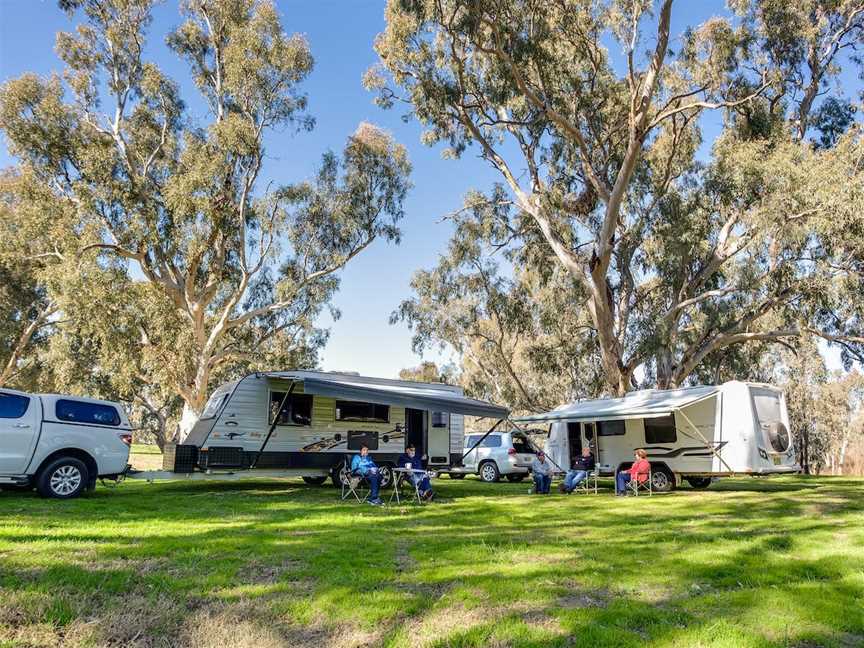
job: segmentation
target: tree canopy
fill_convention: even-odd
[[[516,334],[527,345],[535,344],[544,309],[568,325],[555,344],[559,350],[582,355],[573,385],[591,385],[599,362],[599,393],[620,394],[641,384],[666,388],[745,365],[747,354],[768,344],[791,344],[813,334],[842,347],[848,361],[864,358],[864,323],[861,300],[864,240],[862,143],[855,105],[834,83],[841,65],[857,65],[854,53],[864,37],[864,3],[815,0],[793,4],[768,0],[731,2],[732,13],[672,34],[673,0],[657,2],[497,0],[479,3],[462,0],[389,1],[386,28],[375,44],[382,62],[366,76],[383,107],[402,105],[425,126],[426,143],[444,142],[451,158],[476,151],[500,174],[501,185],[468,197],[451,246],[435,270],[416,275],[414,296],[396,313],[415,327],[416,343],[464,341],[483,327],[497,328],[495,310],[472,310],[470,316],[443,329],[439,309],[452,306],[453,292],[478,280],[496,288],[498,302],[531,314]],[[513,352],[500,353],[501,344],[487,343],[483,362],[508,360],[495,372],[525,404],[534,401],[515,377],[526,374]],[[561,368],[535,356],[532,366],[547,377],[562,376]],[[720,122],[722,132],[709,147],[703,142],[705,123]]]
[[[71,282],[56,289],[65,295],[65,313],[98,313],[69,335],[110,349],[90,361],[111,372],[128,355],[125,388],[136,379],[183,400],[186,423],[202,410],[214,379],[257,365],[274,352],[283,362],[311,360],[327,336],[314,325],[339,285],[338,272],[376,239],[398,242],[410,167],[405,150],[384,131],[362,122],[340,152],[326,152],[313,179],[258,186],[266,162],[265,137],[276,128],[301,134],[314,126],[301,85],[312,69],[314,60],[303,36],[285,33],[273,3],[255,0],[187,0],[180,5],[184,22],[166,37],[169,48],[186,65],[208,109],[205,115],[191,113],[177,83],[145,56],[147,31],[151,21],[152,0],[62,0],[59,6],[83,20],[75,33],[58,33],[57,50],[66,67],[62,74],[45,79],[27,73],[0,88],[0,124],[21,173],[71,217],[65,232],[90,236],[77,250],[76,258],[93,258],[93,276],[66,274]],[[40,287],[31,308],[16,320],[38,321],[40,309],[58,302],[52,287]],[[51,255],[51,241],[44,241],[34,255]]]

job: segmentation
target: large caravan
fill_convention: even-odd
[[[337,485],[346,456],[356,453],[365,444],[382,470],[382,484],[389,484],[392,467],[409,442],[428,458],[429,470],[445,470],[462,459],[465,415],[503,419],[509,414],[506,408],[464,397],[461,387],[366,377],[352,374],[309,371],[255,373],[217,388],[186,438],[165,453],[165,472],[129,476],[151,479],[185,475],[192,479],[213,476],[232,478],[246,475],[269,476],[301,476],[310,483],[323,483],[329,475]]]
[[[648,390],[629,393],[624,398],[583,401],[565,405],[546,413],[514,419],[523,423],[550,422],[546,451],[555,463],[566,469],[586,445],[594,451],[601,474],[611,474],[631,464],[634,448],[644,448],[652,465],[655,490],[669,490],[683,479],[695,487],[707,487],[714,477],[742,474],[757,475],[795,472],[798,468],[783,391],[769,385],[734,381],[717,386],[702,386],[672,390]]]

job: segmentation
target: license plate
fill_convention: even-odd
[[[778,456],[773,456],[775,457],[772,457],[774,465],[781,465],[782,461],[782,457]]]

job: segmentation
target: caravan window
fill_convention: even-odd
[[[271,424],[275,423],[280,426],[291,425],[310,426],[312,421],[312,412],[313,396],[306,394],[291,394],[282,405],[287,392],[275,392],[270,392],[269,419]]]
[[[611,420],[609,421],[597,421],[597,432],[598,436],[616,436],[625,434],[625,420]]]
[[[446,412],[431,412],[431,423],[433,428],[447,428],[449,421],[449,414]]]
[[[677,440],[677,433],[675,425],[674,415],[661,416],[663,417],[644,419],[645,440],[647,444],[675,443]]]
[[[337,400],[335,410],[335,419],[339,421],[355,421],[376,422],[389,423],[390,406],[356,401],[345,401]]]
[[[214,418],[231,395],[231,388],[223,390],[221,389],[215,391],[211,396],[206,405],[200,417],[203,420]]]

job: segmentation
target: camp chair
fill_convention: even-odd
[[[599,473],[596,467],[595,469],[587,473],[586,478],[578,484],[574,490],[574,492],[581,492],[587,494],[591,493],[596,494],[598,493],[599,483],[598,485]]]
[[[627,483],[627,486],[634,495],[638,496],[641,491],[647,492],[648,495],[653,495],[653,477],[650,470],[646,473],[639,473]],[[647,473],[647,479],[641,483],[638,477],[646,475]]]
[[[344,462],[344,466],[341,472],[345,475],[345,479],[340,479],[341,483],[341,499],[344,500],[353,495],[358,502],[361,503],[367,500],[369,496],[369,491],[367,490],[364,496],[360,497],[361,488],[366,482],[365,478],[358,474],[354,473],[351,469],[352,456],[348,456]]]

